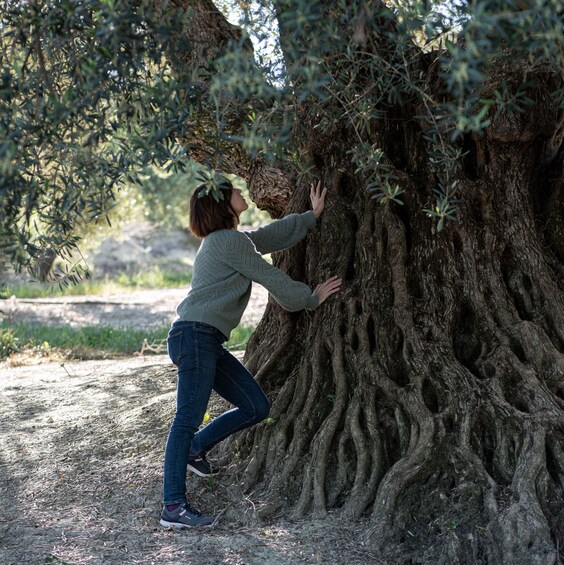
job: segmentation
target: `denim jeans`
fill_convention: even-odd
[[[178,369],[177,396],[176,410],[166,445],[164,467],[164,504],[172,504],[185,501],[185,485],[188,456],[204,453],[231,434],[264,420],[268,415],[270,406],[265,394],[248,371],[223,345],[227,338],[215,327],[201,322],[177,321],[172,324],[167,341],[169,356]],[[203,420],[212,389],[235,407],[214,419],[198,431]]]

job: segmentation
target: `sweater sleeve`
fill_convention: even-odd
[[[260,284],[266,288],[283,308],[290,311],[298,311],[304,309],[314,310],[318,305],[318,298],[312,294],[310,287],[303,283],[294,280],[281,270],[273,266],[263,259],[250,238],[243,232],[235,230],[226,231],[221,242],[217,242],[221,245],[221,258],[227,265],[247,278]]]
[[[252,241],[260,254],[264,254],[282,250],[294,245],[304,238],[308,230],[316,225],[316,218],[311,210],[301,214],[291,214],[279,220],[274,221],[267,225],[255,230],[244,232]]]

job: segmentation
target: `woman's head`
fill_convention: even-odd
[[[191,197],[190,206],[190,219],[189,223],[190,229],[195,236],[201,238],[205,237],[211,232],[223,229],[235,229],[238,224],[240,213],[248,207],[241,195],[241,191],[234,188],[229,180],[223,177],[219,183],[219,189],[223,198],[216,199],[211,191],[207,190],[208,186],[204,184],[199,186]]]

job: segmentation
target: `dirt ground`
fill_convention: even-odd
[[[297,563],[366,564],[384,563],[363,545],[356,532],[363,531],[363,523],[351,525],[331,517],[325,520],[291,522],[282,518],[274,523],[262,523],[256,512],[266,501],[240,490],[236,463],[232,462],[218,479],[204,479],[191,475],[187,482],[187,490],[195,506],[218,517],[215,525],[204,530],[173,532],[159,527],[163,451],[168,427],[174,408],[175,375],[166,355],[113,360],[48,363],[16,367],[0,366],[0,560],[2,565],[28,563],[110,564],[127,563],[150,564],[178,563],[195,564],[293,564]],[[212,417],[224,408],[221,400],[214,398],[209,406]]]

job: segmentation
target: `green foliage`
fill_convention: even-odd
[[[238,99],[253,103],[238,141],[253,155],[286,160],[295,165],[298,178],[307,170],[311,170],[294,139],[300,128],[300,104],[307,102],[310,115],[315,116],[315,130],[328,138],[344,130],[352,133],[351,159],[373,197],[382,204],[400,203],[404,189],[394,173],[394,166],[375,135],[376,130],[385,126],[395,108],[408,105],[422,109],[419,116],[430,165],[437,178],[427,215],[437,219],[437,231],[442,231],[446,221],[455,220],[460,201],[457,186],[464,154],[461,141],[466,133],[484,131],[499,114],[523,113],[533,102],[530,93],[538,86],[527,72],[543,67],[554,73],[564,67],[564,6],[555,0],[532,0],[526,4],[509,0],[430,2],[422,0],[365,5],[356,3],[278,0],[278,19],[274,25],[268,9],[253,4],[230,2],[241,8],[241,23],[259,46],[266,30],[270,30],[271,66],[262,69],[265,80],[258,80],[255,67],[249,69],[248,59],[235,49],[217,63],[214,78],[218,101],[228,93],[231,106]],[[519,60],[524,70],[517,81],[505,79],[498,71],[514,66]],[[429,73],[421,59],[435,51],[436,71]],[[551,94],[563,107],[564,93],[561,84]],[[277,75],[270,74],[271,68],[277,68]]]
[[[4,327],[0,327],[0,358],[4,358],[17,351],[18,349],[18,338],[15,336],[12,328]]]
[[[442,231],[446,220],[455,220],[456,214],[460,200],[458,199],[450,198],[444,193],[439,190],[433,189],[437,196],[437,203],[434,209],[426,209],[424,210],[429,217],[433,217],[438,219],[437,228],[437,232]]]
[[[224,199],[224,194],[222,190],[231,188],[231,182],[226,177],[211,170],[203,169],[196,173],[195,179],[200,187],[197,197],[199,198],[210,195],[213,197],[216,202],[223,201]]]
[[[373,194],[372,198],[377,200],[382,205],[387,204],[392,201],[400,205],[404,204],[399,198],[404,190],[397,184],[393,166],[387,160],[383,151],[374,145],[370,145],[367,143],[363,143],[353,148],[349,153],[352,155],[352,161],[357,167],[355,173],[363,175],[366,180],[366,189]]]
[[[159,14],[147,7],[149,3],[96,0],[87,3],[62,0],[55,2],[2,2],[0,21],[0,236],[2,251],[20,265],[28,265],[47,249],[54,249],[65,258],[77,245],[76,228],[82,224],[105,218],[115,204],[117,191],[126,179],[134,182],[143,165],[150,163],[166,164],[170,168],[183,167],[184,149],[176,143],[176,135],[185,129],[187,107],[181,103],[179,93],[187,87],[177,82],[162,57],[163,46],[174,31],[180,29],[184,20],[181,13]]]
[[[66,258],[78,244],[77,228],[91,221],[105,222],[123,185],[145,183],[148,202],[158,203],[165,182],[157,181],[152,165],[159,165],[166,174],[188,170],[187,153],[204,151],[208,171],[229,171],[228,149],[239,144],[248,157],[284,161],[302,182],[314,171],[300,140],[312,130],[328,139],[344,131],[351,139],[351,161],[375,199],[384,204],[401,202],[405,189],[394,174],[393,155],[387,155],[378,133],[402,122],[402,108],[416,108],[430,164],[436,178],[428,209],[441,225],[456,217],[457,181],[461,177],[462,141],[465,134],[483,132],[498,115],[525,112],[535,100],[535,70],[541,68],[556,76],[564,66],[564,5],[557,0],[495,0],[438,2],[422,0],[380,3],[321,2],[317,0],[277,0],[274,4],[219,0],[225,12],[236,9],[246,34],[222,48],[219,55],[192,77],[192,69],[181,67],[189,49],[190,9],[181,11],[164,2],[161,13],[147,0],[4,2],[0,14],[0,253],[21,266],[33,264],[50,248]],[[564,89],[557,79],[548,95],[564,108]],[[170,185],[162,193],[166,202],[174,191],[181,200],[185,196],[175,188],[181,180],[169,177]],[[249,38],[254,41],[256,57],[248,50]],[[518,60],[523,72],[510,73]],[[78,274],[70,268],[68,281]],[[203,181],[213,183],[214,173]]]

